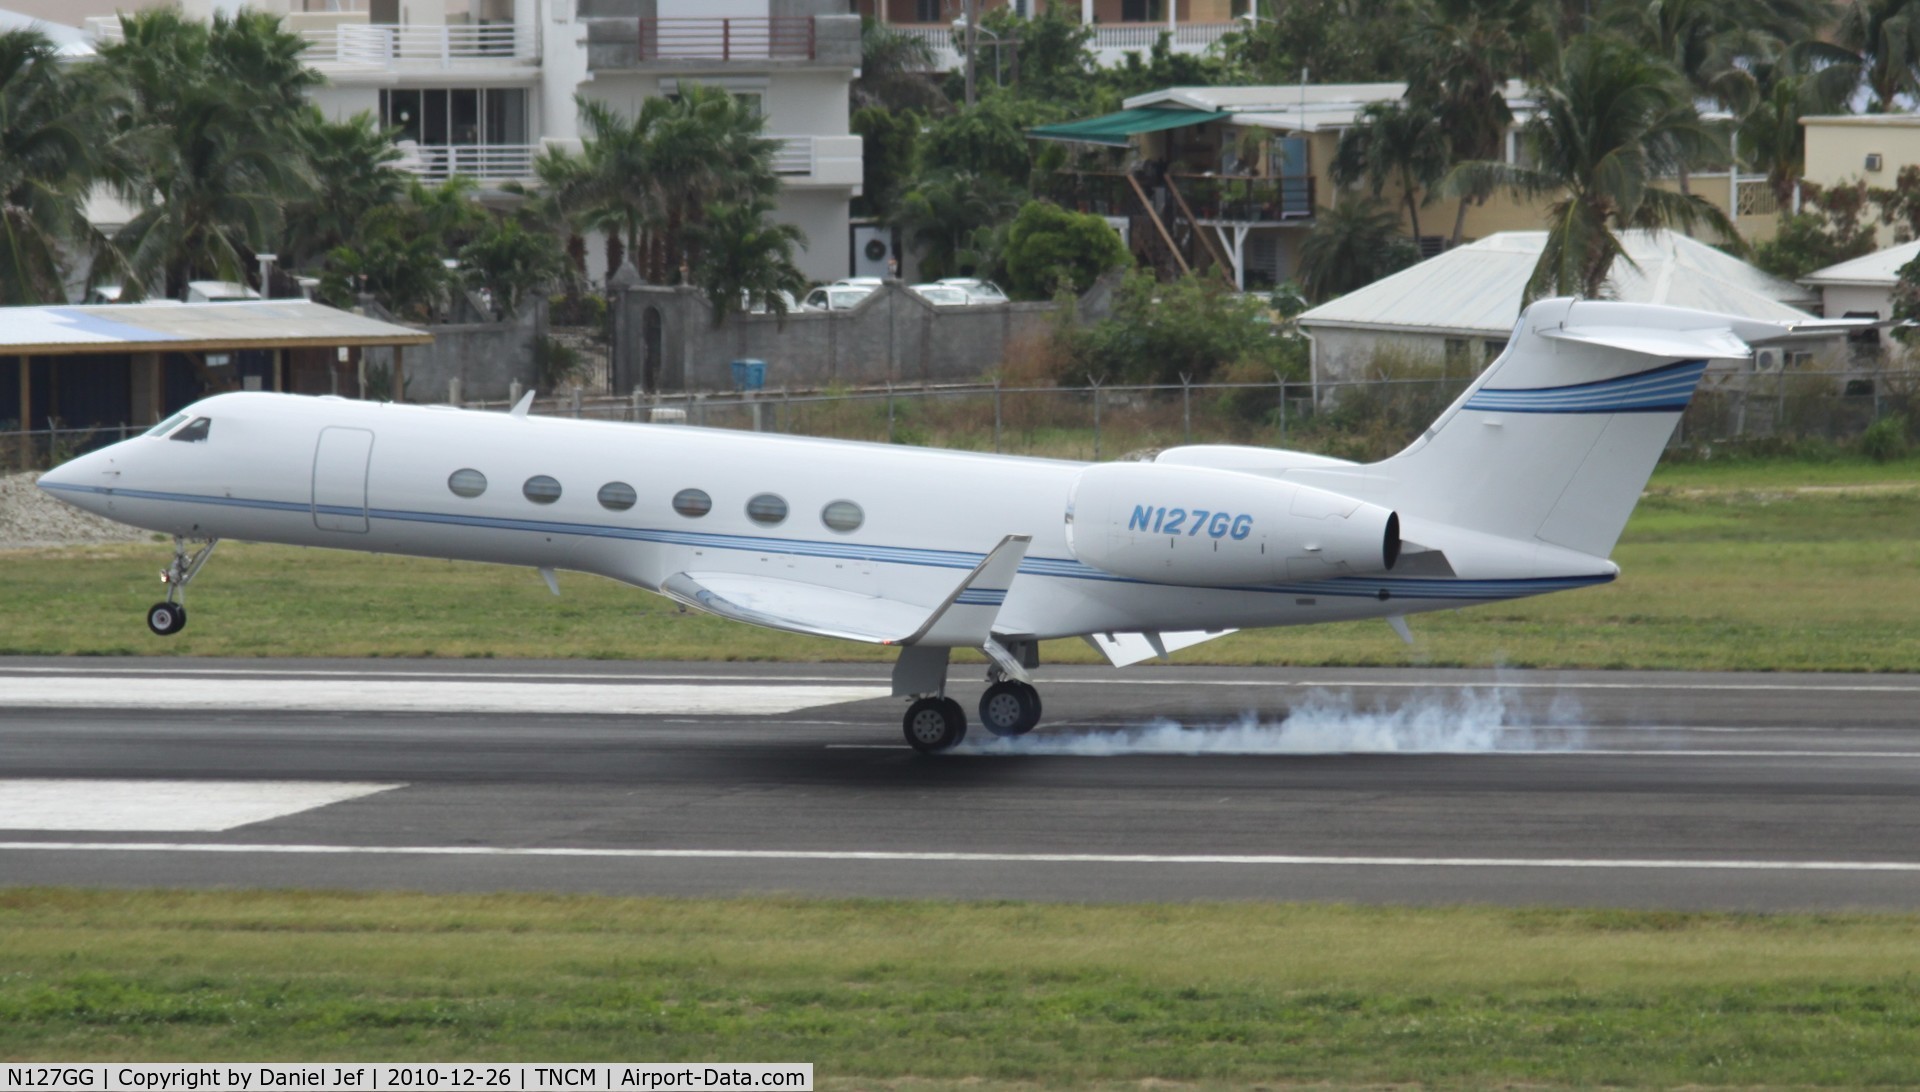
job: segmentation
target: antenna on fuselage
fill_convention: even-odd
[[[524,418],[528,415],[536,393],[536,390],[529,389],[510,410],[510,416],[517,418]]]

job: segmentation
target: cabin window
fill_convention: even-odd
[[[637,494],[633,487],[625,483],[615,481],[602,486],[598,493],[598,501],[605,508],[612,511],[625,511],[632,508],[637,500]]]
[[[673,498],[672,505],[676,512],[688,518],[698,518],[708,513],[712,507],[711,497],[704,491],[693,487],[679,491]]]
[[[187,417],[186,413],[176,413],[147,431],[146,436],[163,436],[184,421]]]
[[[209,418],[201,417],[195,419],[190,423],[171,435],[170,439],[174,441],[193,442],[203,442],[209,438],[211,422]]]
[[[484,493],[487,487],[487,480],[483,474],[475,469],[466,468],[455,471],[448,479],[449,489],[456,495],[467,498],[477,497]]]
[[[545,475],[539,475],[528,479],[523,487],[523,493],[527,499],[537,504],[551,504],[558,500],[562,493],[562,487],[556,479]]]
[[[858,529],[864,521],[864,512],[858,504],[845,500],[837,500],[826,505],[822,512],[822,521],[829,529],[840,532],[851,532]]]
[[[784,499],[774,494],[759,494],[750,499],[747,504],[746,511],[750,519],[761,524],[775,525],[784,521],[788,514],[788,505]]]

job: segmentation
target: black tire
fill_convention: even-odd
[[[1005,738],[1021,736],[1032,730],[1039,722],[1041,714],[1041,702],[1037,690],[1024,682],[1005,680],[989,687],[982,695],[979,708],[981,724],[996,736]]]
[[[958,703],[949,698],[929,698],[918,699],[910,705],[903,720],[903,731],[910,746],[922,753],[940,753],[958,745],[965,737],[967,725],[964,713]]]
[[[185,628],[187,620],[185,607],[178,604],[162,602],[152,606],[147,613],[147,624],[154,634],[164,636],[171,635]]]

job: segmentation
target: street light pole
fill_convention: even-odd
[[[975,83],[976,79],[977,13],[977,0],[966,0],[965,16],[966,22],[965,51],[965,105],[970,108],[975,105],[976,97]]]

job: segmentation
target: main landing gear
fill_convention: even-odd
[[[968,727],[965,712],[958,702],[944,694],[949,649],[912,646],[904,649],[894,671],[894,694],[913,698],[902,723],[907,743],[921,753],[936,753],[952,749],[965,739]],[[1012,669],[1038,667],[1037,645],[1027,640],[988,650],[995,657],[988,668],[989,685],[978,704],[981,723],[996,737],[1016,737],[1031,731],[1041,719],[1042,703],[1036,687],[1012,675]],[[1006,664],[998,661],[1001,654],[1008,656]]]
[[[187,622],[184,594],[187,586],[212,554],[219,539],[191,540],[198,548],[189,551],[189,541],[181,536],[174,536],[174,561],[159,577],[167,589],[167,599],[150,607],[147,613],[147,625],[155,635],[168,636],[183,630]]]

